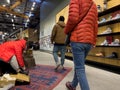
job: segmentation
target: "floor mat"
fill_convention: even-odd
[[[63,81],[63,78],[73,69],[69,67],[65,67],[65,69],[59,72],[55,72],[55,70],[54,72],[55,66],[45,65],[36,65],[36,66],[30,69],[30,74],[29,72],[30,78],[30,85],[15,86],[14,88],[10,89],[11,90],[53,90],[53,88],[57,86],[62,79]]]

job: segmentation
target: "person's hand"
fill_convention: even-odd
[[[23,68],[22,66],[22,70],[26,70],[26,69],[25,65]]]
[[[19,73],[27,75],[29,74],[29,71],[27,70],[21,70]]]
[[[25,70],[27,69],[25,67],[21,67],[23,68],[19,68],[21,69],[19,73],[25,74],[28,75],[29,74],[29,70]]]

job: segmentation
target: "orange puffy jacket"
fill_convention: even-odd
[[[19,65],[21,66],[19,67],[23,67],[24,65],[23,56],[22,58],[23,49],[25,49],[26,45],[26,41],[23,39],[15,41],[9,41],[4,43],[0,45],[0,59],[4,60],[3,61],[8,63],[11,59],[13,55],[15,55]]]
[[[88,43],[95,45],[96,44],[96,40],[98,29],[98,22],[97,24],[98,18],[98,14],[96,4],[91,0],[70,0],[69,10],[69,14],[68,19],[64,32],[67,34],[72,31],[70,40],[73,42],[77,42]],[[93,2],[92,7],[91,4],[92,2]],[[82,20],[81,21],[81,22],[78,21]],[[87,12],[87,16],[86,14]],[[91,8],[90,7],[91,5]]]

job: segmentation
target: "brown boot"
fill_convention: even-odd
[[[69,90],[76,90],[76,88],[74,88],[71,86],[71,82],[66,82],[66,86],[68,89]]]

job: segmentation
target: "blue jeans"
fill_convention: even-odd
[[[91,44],[81,43],[71,42],[71,46],[73,55],[74,69],[74,77],[72,82],[72,86],[76,88],[76,87],[78,84],[78,82],[81,88],[81,90],[90,90],[86,75],[85,70],[85,59],[88,53],[92,47],[92,45]]]
[[[56,63],[57,64],[59,62],[58,57],[58,52],[60,52],[61,56],[61,64],[63,67],[65,59],[66,46],[64,45],[54,45],[53,52],[53,56]]]

